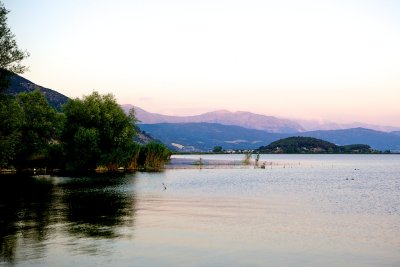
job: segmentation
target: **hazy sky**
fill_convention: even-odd
[[[70,97],[78,97],[96,90],[102,93],[112,92],[120,103],[130,103],[151,111],[167,114],[184,115],[219,109],[242,110],[284,117],[317,118],[342,122],[358,121],[400,126],[400,1],[350,1],[259,1],[211,0],[191,1],[145,0],[141,1],[37,0],[2,0],[9,11],[9,24],[15,34],[20,47],[29,51],[32,56],[25,61],[31,70],[23,76],[36,83],[56,90]]]

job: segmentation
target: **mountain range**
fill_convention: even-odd
[[[135,109],[136,115],[140,122],[144,124],[169,123],[197,123],[201,122],[212,123],[217,123],[225,125],[233,125],[240,126],[245,128],[261,130],[273,133],[294,133],[321,130],[334,130],[356,128],[363,128],[386,132],[399,131],[400,133],[400,127],[386,126],[369,124],[357,122],[345,124],[341,124],[333,122],[323,122],[315,120],[291,119],[280,118],[272,116],[268,116],[244,111],[231,112],[226,110],[219,110],[198,115],[190,116],[172,116],[149,112],[141,108],[129,104],[121,105],[127,113],[131,108]]]
[[[232,112],[225,110],[219,110],[198,115],[192,116],[171,116],[148,112],[138,107],[135,107],[131,105],[121,105],[126,112],[133,107],[135,108],[136,115],[140,122],[145,124],[164,123],[197,123],[202,122],[213,123],[217,123],[225,125],[234,125],[246,128],[266,131],[274,133],[292,133],[304,131],[301,125],[293,121],[279,118],[242,111]]]
[[[144,131],[167,145],[172,149],[179,151],[210,151],[216,146],[222,146],[225,150],[234,149],[255,149],[280,139],[292,136],[297,136],[312,137],[331,142],[337,145],[362,144],[369,144],[373,149],[382,150],[400,151],[400,135],[362,128],[356,128],[341,130],[315,131],[296,133],[270,133],[262,130],[250,129],[238,126],[217,124],[215,123],[160,123],[158,124],[140,124],[139,127]]]
[[[292,120],[242,111],[232,112],[225,110],[215,111],[193,116],[171,116],[148,112],[138,107],[134,107],[137,117],[140,121],[139,128],[146,132],[143,142],[147,142],[153,137],[178,151],[209,151],[215,146],[220,145],[226,149],[233,149],[256,148],[268,144],[281,138],[292,136],[303,136],[319,138],[339,145],[356,144],[367,144],[375,149],[400,151],[400,127],[395,127],[363,124],[357,123],[346,125],[334,123],[324,124],[319,122],[300,120]],[[22,92],[30,92],[38,88],[45,96],[50,105],[60,111],[62,105],[68,101],[68,97],[56,91],[36,84],[18,75],[12,75],[6,94],[15,95]],[[121,105],[126,112],[133,107],[132,105]],[[323,130],[308,131],[316,127]],[[333,127],[335,130],[326,130]]]

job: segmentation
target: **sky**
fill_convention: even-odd
[[[119,103],[136,105],[151,112],[173,115],[192,115],[219,109],[239,110],[288,118],[314,119],[339,122],[361,122],[385,125],[400,126],[400,1],[351,1],[310,1],[204,0],[200,1],[158,0],[129,1],[77,0],[60,1],[48,0],[1,0],[9,11],[8,23],[16,37],[19,47],[27,50],[32,55],[23,62],[31,69],[22,76],[37,84],[56,90],[70,97],[81,97],[95,91],[102,93],[113,93]]]

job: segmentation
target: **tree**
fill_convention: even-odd
[[[8,86],[8,80],[9,76],[13,73],[17,73],[19,74],[24,73],[28,68],[21,64],[22,60],[29,56],[28,52],[19,49],[17,44],[15,40],[15,35],[11,31],[7,24],[7,18],[6,16],[9,12],[4,6],[0,1],[0,91],[5,90]]]
[[[101,95],[94,91],[92,94],[81,99],[76,99],[68,101],[63,108],[66,119],[62,139],[66,155],[67,165],[67,169],[84,171],[95,168],[100,165],[104,165],[110,170],[115,170],[120,166],[124,165],[127,161],[125,154],[132,148],[133,138],[136,133],[134,125],[135,119],[133,116],[127,116],[123,111],[111,94]]]
[[[213,148],[213,152],[216,153],[221,153],[223,150],[221,146],[216,146]]]
[[[22,60],[28,56],[28,53],[19,49],[16,43],[15,38],[7,24],[7,16],[8,12],[0,1],[0,168],[9,167],[11,161],[15,159],[21,135],[22,116],[22,112],[16,100],[1,93],[9,87],[8,79],[13,72],[18,73],[23,73],[27,68],[20,64]]]
[[[57,113],[57,111],[49,105],[43,94],[37,89],[30,93],[20,93],[17,97],[17,101],[22,111],[22,123],[20,127],[21,131],[20,146],[15,163],[18,168],[27,167],[43,167],[41,166],[30,166],[30,165],[39,163],[44,166],[47,166],[48,154],[52,146],[56,145],[59,140],[63,125],[63,114]]]
[[[15,99],[10,98],[6,100],[0,100],[0,169],[10,167],[11,162],[15,159],[18,149],[20,145],[22,132],[21,131],[21,127],[23,123],[23,115],[22,111],[20,107]]]

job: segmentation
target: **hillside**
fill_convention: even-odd
[[[211,123],[162,123],[160,124],[140,124],[139,126],[141,129],[155,138],[161,141],[172,149],[179,151],[211,151],[213,147],[218,145],[223,147],[225,149],[241,149],[250,148],[254,149],[265,143],[269,143],[285,136],[277,133],[268,133],[264,131],[249,129],[238,126],[226,125]]]
[[[294,133],[303,131],[303,128],[297,123],[290,120],[277,118],[272,116],[268,116],[242,111],[232,112],[225,110],[221,110],[215,111],[193,116],[171,116],[148,112],[138,107],[135,107],[131,105],[122,105],[122,106],[126,112],[133,107],[135,108],[137,118],[144,124],[171,123],[199,123],[203,122],[208,123],[218,123],[224,125],[234,125],[246,128],[266,131],[276,133]]]
[[[334,144],[320,139],[309,137],[290,137],[278,140],[266,146],[261,146],[257,151],[264,153],[324,153],[371,153],[375,152],[367,145],[358,144],[342,146],[338,146]]]
[[[292,136],[294,134],[282,133],[270,133],[263,131],[245,128],[237,126],[231,126],[219,124],[207,123],[164,123],[160,124],[139,124],[140,128],[170,147],[180,151],[209,151],[215,146],[221,146],[225,149],[255,149],[260,147],[260,145],[267,144],[280,139]],[[366,144],[377,150],[400,150],[400,136],[394,134],[359,128],[354,129],[323,131],[318,131],[299,133],[295,133],[298,136],[312,137],[328,141],[336,145]]]
[[[10,78],[10,83],[8,89],[4,93],[14,96],[22,92],[31,92],[38,88],[45,96],[49,104],[54,108],[59,111],[61,111],[61,106],[66,103],[69,99],[68,97],[54,90],[43,87],[32,82],[18,75],[13,74]]]

